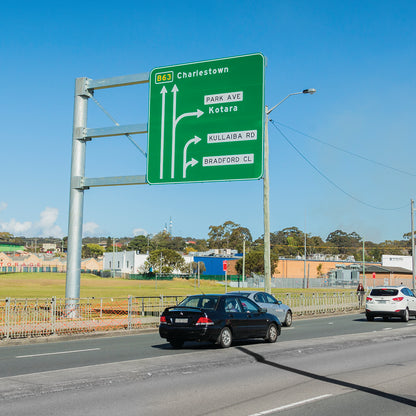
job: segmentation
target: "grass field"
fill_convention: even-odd
[[[172,281],[161,280],[153,281],[130,280],[115,278],[103,278],[90,274],[81,274],[80,297],[127,297],[128,295],[144,297],[166,295],[181,295],[205,292],[220,293],[224,291],[224,287],[214,282],[201,280],[200,288],[195,288],[195,280],[175,279]],[[61,298],[65,297],[66,274],[62,273],[14,273],[12,274],[0,274],[0,298],[48,298],[54,296]]]
[[[224,293],[225,289],[223,285],[210,281],[201,280],[199,289],[194,279],[182,279],[150,281],[138,280],[128,280],[116,278],[103,278],[88,274],[81,274],[81,298],[94,297],[111,297],[116,298],[130,295],[140,297],[186,295],[201,293]],[[11,273],[9,274],[0,274],[0,299],[11,298],[49,298],[55,296],[59,298],[65,298],[66,275],[62,273]],[[306,292],[317,292],[328,291],[328,289],[272,289],[273,293],[279,298],[279,294]],[[331,293],[342,289],[330,289]],[[228,290],[236,290],[234,287]]]

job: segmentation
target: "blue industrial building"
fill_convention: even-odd
[[[194,262],[200,262],[204,263],[206,270],[200,274],[207,275],[225,275],[225,271],[223,269],[223,261],[233,260],[237,260],[241,257],[235,256],[222,257],[212,256],[194,256]]]

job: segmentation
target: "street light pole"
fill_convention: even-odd
[[[264,275],[265,281],[264,285],[266,293],[271,293],[271,271],[270,248],[270,220],[269,197],[269,187],[270,189],[269,180],[269,149],[268,128],[269,114],[276,108],[292,95],[305,94],[313,94],[317,91],[314,89],[306,89],[302,91],[289,94],[277,104],[270,109],[266,105],[265,110],[265,123],[264,146],[264,164],[263,187],[263,192],[264,200],[263,198],[264,221]]]

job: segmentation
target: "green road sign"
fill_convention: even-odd
[[[263,173],[264,86],[264,75],[265,59],[262,54],[247,55],[153,69],[150,74],[147,173],[147,181],[151,184],[259,179]]]

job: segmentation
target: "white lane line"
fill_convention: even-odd
[[[47,353],[38,354],[26,355],[16,356],[16,358],[26,358],[42,356],[54,355],[67,354],[83,352],[94,351],[100,350],[102,348],[92,348],[90,349],[74,350],[70,351],[66,351]]]
[[[323,395],[312,398],[297,402],[286,405],[276,408],[263,411],[250,415],[248,416],[259,416],[266,415],[272,413],[277,412],[308,403],[326,398],[327,398],[333,395],[331,394],[327,394]]]

